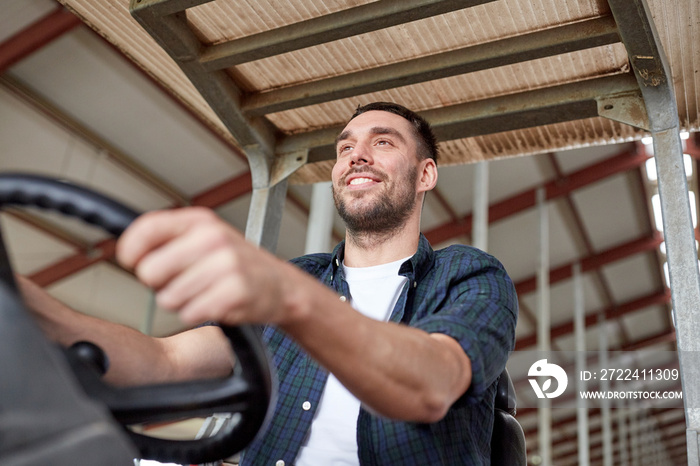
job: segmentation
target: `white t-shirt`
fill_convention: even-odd
[[[356,431],[357,419],[359,414],[360,402],[338,380],[334,375],[330,374],[323,393],[309,434],[295,462],[295,466],[342,466],[359,465]],[[352,307],[367,316],[376,320],[387,321],[408,278],[398,275],[400,267],[408,258],[397,261],[372,267],[355,268],[343,266],[350,293],[349,299]]]

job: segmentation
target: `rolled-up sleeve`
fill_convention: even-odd
[[[430,333],[442,333],[457,340],[471,361],[472,383],[460,402],[472,402],[480,397],[500,374],[505,366],[508,356],[514,345],[518,309],[517,298],[514,286],[500,262],[486,253],[470,248],[467,254],[453,254],[442,258],[446,263],[432,269],[436,273],[444,276],[431,277],[431,285],[438,288],[427,294],[440,303],[428,305],[428,311],[409,324]],[[417,294],[416,299],[423,298]]]

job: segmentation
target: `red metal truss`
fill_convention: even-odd
[[[596,254],[577,260],[581,265],[581,271],[585,273],[599,268],[603,266],[630,256],[636,254],[651,251],[658,247],[663,241],[663,237],[658,232],[654,232],[651,236],[645,236],[637,239],[608,249]],[[574,262],[572,262],[550,270],[550,285],[572,277]],[[537,286],[537,279],[535,275],[520,281],[515,284],[516,289],[519,296],[535,291]]]
[[[609,158],[557,179],[552,180],[543,185],[546,191],[546,199],[550,200],[567,195],[574,191],[604,179],[640,166],[650,157],[642,151],[624,151]],[[535,187],[493,204],[489,208],[489,224],[534,207],[536,203],[536,193],[540,187]],[[461,235],[470,235],[472,227],[472,214],[470,213],[460,219],[446,223],[425,232],[425,236],[429,239],[432,244],[437,244]]]
[[[610,307],[600,312],[593,312],[588,314],[585,319],[585,326],[587,327],[598,324],[598,316],[601,312],[604,314],[607,321],[619,318],[626,314],[638,311],[650,306],[657,305],[666,304],[670,302],[671,298],[669,290],[665,290],[654,293],[623,303],[619,305]],[[550,328],[551,341],[574,332],[574,322],[572,320]],[[517,339],[515,350],[524,350],[537,344],[537,334],[533,334]],[[668,332],[660,336],[654,336],[661,342],[664,338],[668,338]],[[631,345],[637,345],[641,342],[636,342]],[[672,331],[671,334],[676,335]]]
[[[8,69],[32,53],[48,44],[65,33],[82,24],[82,21],[76,16],[62,7],[58,7],[55,11],[47,15],[11,37],[5,41],[0,46],[0,74],[4,73]]]
[[[103,260],[113,260],[116,240],[108,239],[101,242],[89,251],[82,251],[59,261],[29,276],[29,278],[42,287],[48,286],[72,274]],[[248,171],[197,195],[192,200],[190,204],[204,207],[215,208],[220,206],[250,192],[252,187],[251,177]]]

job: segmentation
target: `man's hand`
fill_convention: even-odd
[[[182,320],[190,324],[211,320],[227,324],[281,322],[288,317],[284,303],[287,269],[292,267],[245,240],[244,236],[208,209],[195,207],[146,213],[137,219],[122,236],[117,245],[117,259],[126,267],[131,268],[142,282],[156,290],[157,304],[163,308],[178,311]]]

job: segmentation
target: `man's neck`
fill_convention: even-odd
[[[417,250],[420,232],[418,226],[409,224],[396,231],[384,234],[364,233],[346,233],[346,239],[344,261],[347,266],[354,267],[367,267],[391,262],[414,255]]]

